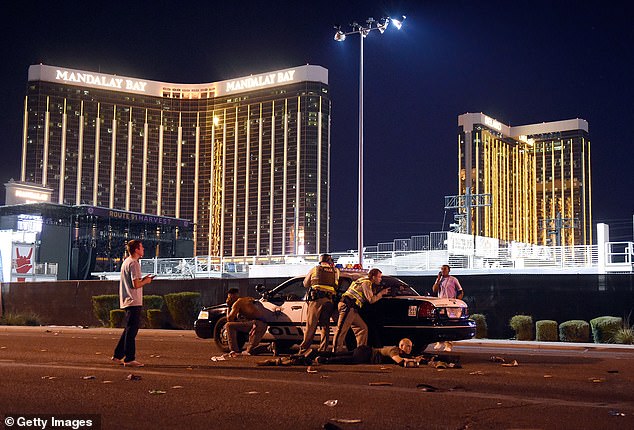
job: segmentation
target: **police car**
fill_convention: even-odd
[[[420,295],[410,286],[398,278],[384,275],[379,289],[389,288],[389,293],[374,304],[362,306],[361,313],[369,328],[369,345],[375,347],[397,344],[404,336],[413,340],[415,352],[422,352],[428,344],[440,341],[455,341],[473,338],[475,334],[475,322],[470,319],[467,305],[460,299],[449,299]],[[261,286],[256,286],[256,291],[261,294],[260,302],[268,309],[272,311],[267,332],[262,341],[274,343],[278,350],[285,350],[301,343],[303,339],[303,331],[306,326],[307,303],[306,298],[307,290],[303,285],[304,277],[294,277],[269,290]],[[201,338],[212,338],[221,349],[229,351],[225,329],[227,309],[226,303],[214,306],[202,308],[194,324],[196,335]],[[368,274],[364,271],[352,271],[342,270],[339,281],[339,294],[343,293],[355,280]],[[354,337],[350,329],[346,342],[349,349],[354,347]],[[314,342],[319,344],[319,331],[315,334]],[[239,339],[241,344],[246,342],[246,334]],[[336,323],[331,323],[331,337]],[[332,318],[336,321],[338,316],[336,310]]]

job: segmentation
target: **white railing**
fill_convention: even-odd
[[[618,271],[633,272],[634,243],[630,242],[608,242],[605,247],[605,268],[600,265],[599,246],[567,246],[551,247],[532,245],[520,247],[501,248],[487,252],[487,256],[451,253],[446,250],[364,252],[365,267],[380,267],[385,273],[407,275],[422,275],[436,273],[442,264],[450,264],[453,270],[457,269],[464,273],[480,274],[491,273],[602,273]],[[253,256],[235,257],[199,256],[190,258],[148,259],[141,260],[143,273],[154,273],[164,278],[200,278],[229,276],[242,277],[292,276],[304,272],[319,261],[319,255],[286,255],[284,256]],[[334,260],[343,267],[354,267],[357,257],[354,252],[332,253]]]

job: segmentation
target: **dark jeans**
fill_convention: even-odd
[[[125,308],[126,314],[126,325],[114,352],[114,357],[120,359],[125,358],[125,362],[135,361],[135,339],[139,329],[142,309],[142,306],[132,306]]]

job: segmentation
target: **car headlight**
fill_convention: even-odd
[[[207,320],[209,317],[209,312],[207,311],[200,311],[199,316],[198,314],[198,319],[200,319]]]

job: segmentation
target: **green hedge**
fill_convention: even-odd
[[[96,318],[101,322],[104,327],[110,327],[110,312],[115,309],[119,309],[120,304],[119,301],[119,295],[101,295],[97,296],[93,296],[92,301],[93,311]]]
[[[122,309],[112,309],[109,314],[109,326],[113,328],[121,328],[125,326],[126,311]]]
[[[590,326],[587,321],[579,320],[571,320],[561,323],[559,326],[559,337],[562,342],[588,342],[590,338]]]
[[[486,318],[484,314],[474,314],[470,317],[476,322],[476,329],[475,338],[486,338],[488,331],[487,325]]]
[[[164,300],[163,296],[157,295],[148,295],[143,297],[143,305],[145,309],[162,309],[164,305]]]
[[[536,329],[536,341],[547,341],[554,342],[558,341],[558,323],[553,320],[540,320],[535,323]]]
[[[201,295],[197,292],[182,292],[180,293],[172,293],[164,296],[166,306],[169,312],[171,320],[175,327],[185,329],[193,329],[193,324],[201,307]]]
[[[510,327],[516,332],[515,340],[533,340],[533,321],[531,316],[525,315],[514,315],[509,322]]]
[[[619,317],[603,316],[590,320],[590,326],[594,343],[614,343],[614,336],[623,326],[623,319]]]
[[[147,327],[154,329],[159,329],[164,327],[164,320],[163,311],[160,309],[148,309],[146,313],[147,313]]]

